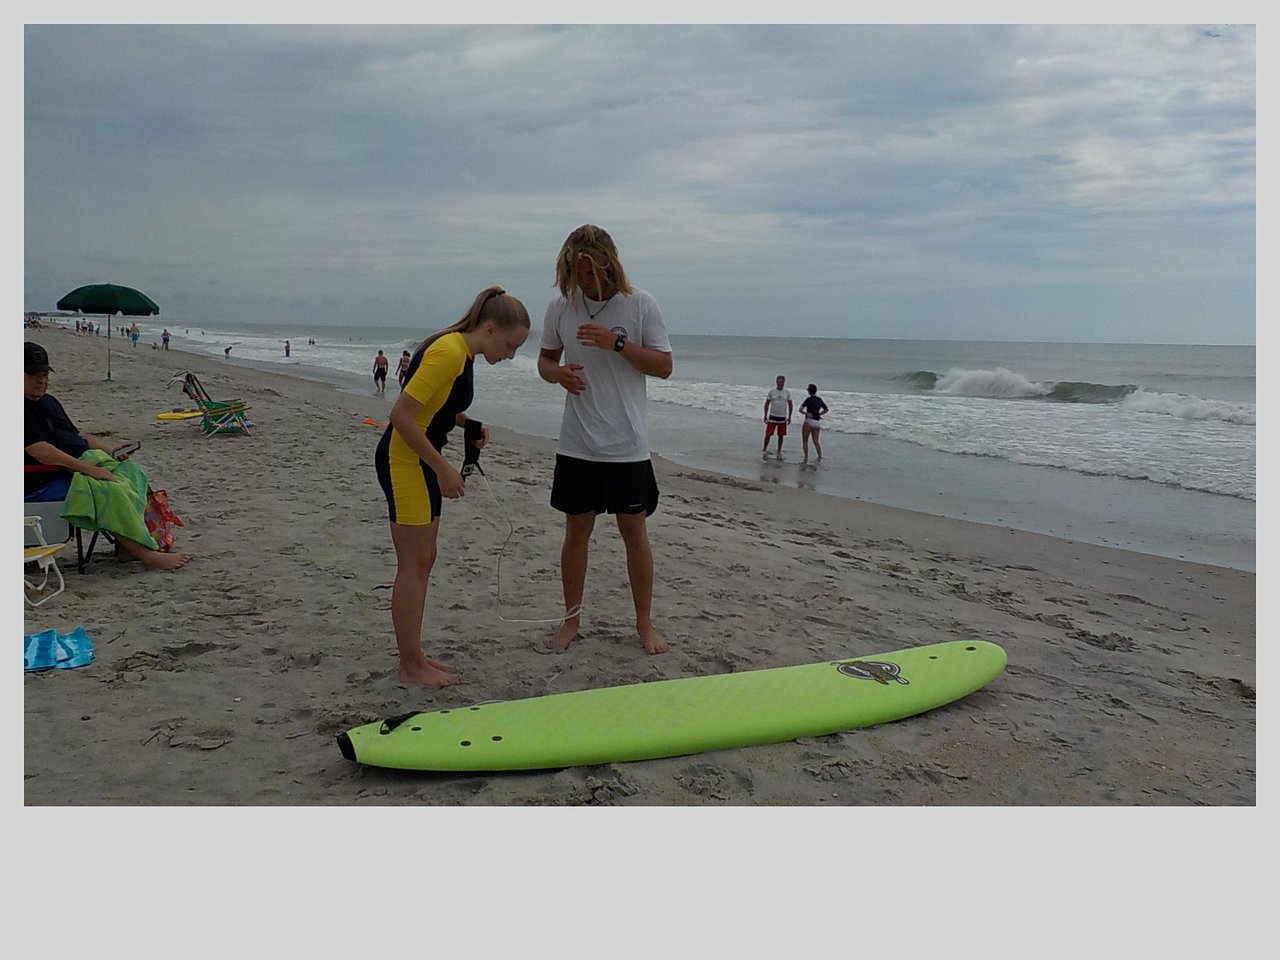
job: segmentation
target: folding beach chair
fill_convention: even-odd
[[[183,392],[194,402],[201,412],[200,422],[202,431],[208,436],[221,433],[248,433],[253,424],[246,416],[248,405],[243,401],[238,399],[219,401],[213,400],[194,373],[187,371],[180,371],[171,378],[168,384],[181,383]]]
[[[115,538],[105,531],[92,531],[86,546],[83,528],[71,524],[61,515],[66,501],[66,490],[51,498],[23,500],[26,514],[38,518],[47,534],[43,534],[53,543],[64,543],[74,537],[76,542],[77,570],[83,574],[101,535],[109,543],[115,545]],[[57,466],[37,464],[24,466],[25,475],[46,475],[50,480],[68,472]],[[26,531],[25,546],[37,546],[46,541],[37,540],[29,525]],[[37,490],[28,497],[42,496]]]
[[[38,607],[65,590],[65,582],[57,563],[56,555],[66,547],[66,542],[51,545],[44,538],[40,516],[25,516],[25,528],[37,541],[35,545],[24,547],[24,596],[28,604],[33,607]],[[26,565],[34,564],[43,575],[38,581],[26,575]],[[51,576],[56,576],[57,588],[46,593]],[[39,600],[33,598],[40,594],[44,594]]]

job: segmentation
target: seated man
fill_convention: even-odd
[[[94,519],[93,528],[111,532],[122,550],[152,570],[173,570],[187,563],[189,555],[162,552],[146,529],[145,516],[148,481],[144,472],[136,465],[111,458],[111,448],[98,439],[81,433],[56,398],[47,393],[51,369],[47,352],[40,344],[24,343],[24,394],[25,400],[24,463],[54,465],[87,478],[82,500]],[[45,474],[28,475],[26,494],[32,494],[35,487],[48,486],[47,496],[78,493],[63,474],[51,482]],[[60,482],[62,489],[52,488]]]

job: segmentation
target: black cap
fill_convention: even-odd
[[[24,345],[24,372],[28,374],[35,374],[49,371],[53,369],[49,364],[48,352],[40,345],[28,341]]]

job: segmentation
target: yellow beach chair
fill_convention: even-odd
[[[65,590],[65,582],[61,572],[57,565],[56,555],[68,546],[66,542],[49,545],[45,539],[41,524],[41,518],[37,516],[25,516],[25,525],[29,533],[33,535],[37,543],[32,546],[24,546],[24,595],[28,604],[33,607],[38,607]],[[35,564],[38,571],[44,573],[38,582],[33,577],[29,579],[26,574],[26,566],[30,564]],[[56,577],[57,589],[47,592],[51,575]],[[41,596],[38,600],[34,596]]]

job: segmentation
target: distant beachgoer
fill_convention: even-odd
[[[550,500],[551,506],[567,515],[560,567],[567,616],[551,642],[563,651],[577,638],[588,565],[589,544],[598,513],[614,513],[624,546],[639,639],[647,654],[665,653],[669,645],[657,632],[651,618],[654,566],[646,520],[656,510],[659,494],[648,447],[645,403],[647,377],[669,378],[673,369],[673,351],[658,304],[650,294],[632,286],[624,271],[614,241],[604,229],[587,223],[569,233],[556,258],[556,282],[559,292],[546,309],[537,370],[543,381],[558,384],[566,391]]]
[[[136,348],[140,340],[140,330],[135,326],[130,332],[130,336],[133,348]]]
[[[805,418],[802,428],[802,439],[804,454],[804,462],[808,463],[809,455],[809,443],[812,438],[818,462],[822,460],[822,449],[820,444],[821,420],[822,416],[828,412],[828,408],[824,401],[817,394],[817,386],[811,382],[807,388],[808,397],[800,404],[800,409]]]
[[[111,455],[121,444],[108,445],[99,439],[80,432],[57,399],[48,393],[50,366],[47,351],[37,343],[24,343],[24,404],[25,408],[24,463],[62,467],[66,472],[48,480],[35,473],[25,492],[34,499],[60,499],[70,494],[93,515],[94,527],[112,533],[121,550],[139,560],[150,570],[173,570],[185,565],[189,555],[161,551],[145,524],[146,497],[150,485],[145,473],[124,454],[117,459]],[[77,483],[90,483],[88,491],[77,492]]]
[[[481,354],[490,365],[512,358],[528,336],[530,323],[526,307],[496,284],[481,291],[460,320],[423,341],[412,358],[406,385],[391,409],[388,425],[377,446],[374,459],[377,477],[386,497],[397,567],[391,593],[391,611],[399,659],[399,680],[439,688],[459,681],[460,675],[448,665],[427,656],[422,645],[422,631],[429,577],[437,556],[438,522],[443,498],[456,499],[465,494],[464,478],[441,453],[454,426],[464,428],[464,442],[483,448],[488,439],[488,428],[464,414],[474,398],[473,358]]]
[[[776,449],[776,459],[783,460],[782,449],[784,439],[793,414],[793,402],[789,391],[785,389],[785,376],[779,375],[776,379],[776,387],[768,391],[764,405],[764,414],[765,430],[762,454],[767,459],[769,441],[776,431],[777,436]]]
[[[291,347],[290,341],[286,339],[283,341],[284,345],[284,354],[287,359],[290,355]]]
[[[401,390],[403,390],[407,379],[411,358],[409,351],[404,350],[400,358],[398,367],[397,376],[399,384]]]
[[[389,366],[389,361],[380,348],[374,360],[373,375],[376,391],[384,394]]]
[[[228,346],[224,348],[224,356],[228,357],[232,349],[232,346]]]
[[[165,327],[162,333],[163,350],[169,350],[170,340],[170,333]]]

